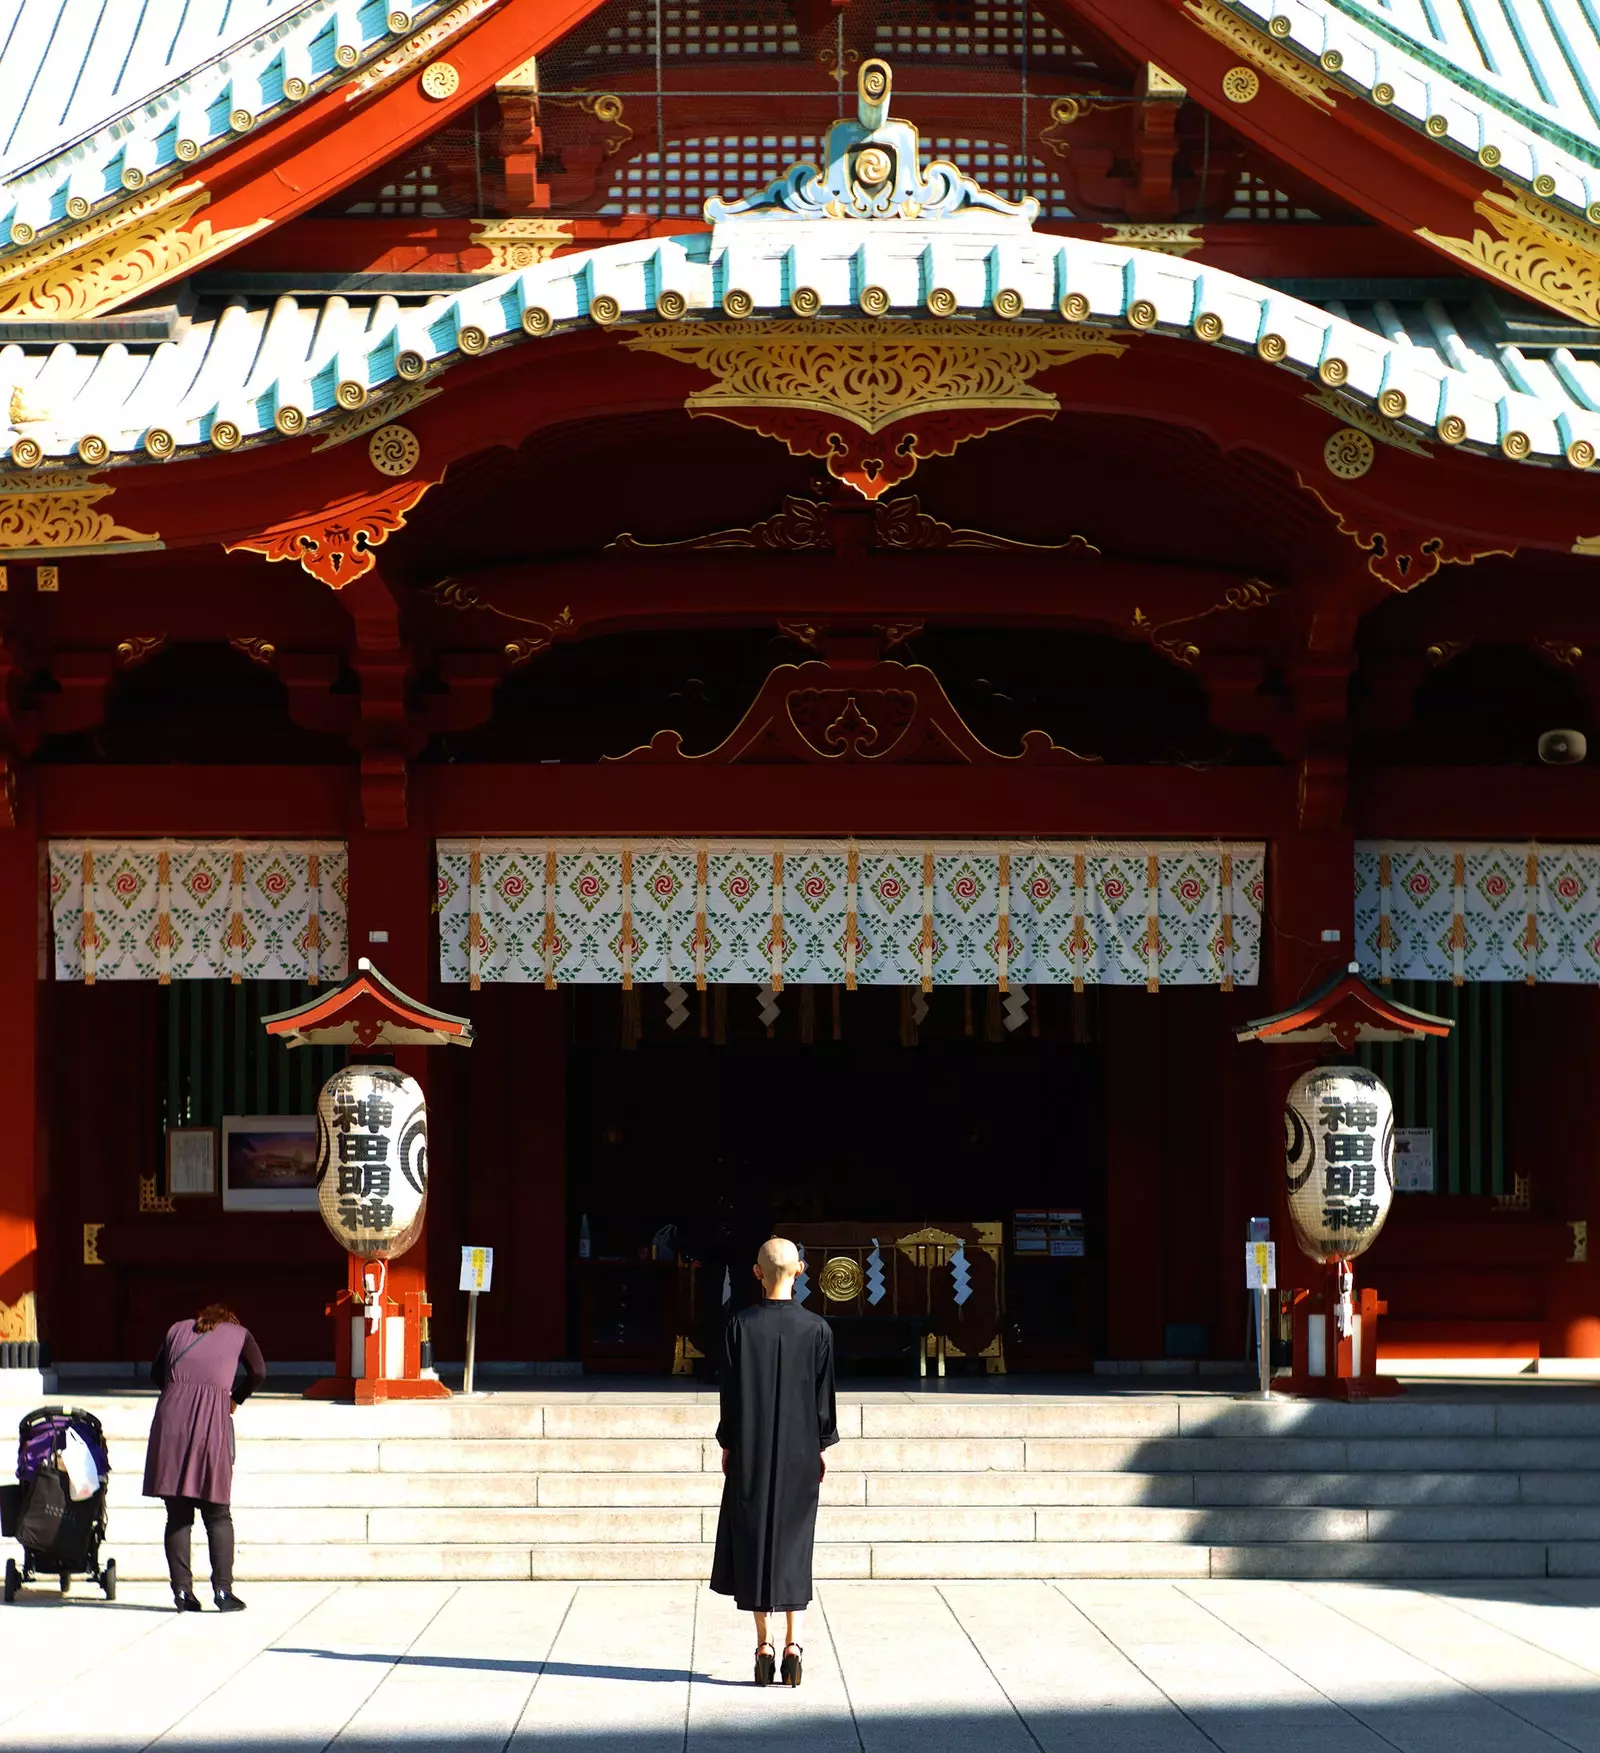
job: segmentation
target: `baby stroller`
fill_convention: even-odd
[[[68,1594],[73,1575],[87,1575],[103,1590],[106,1600],[116,1599],[116,1560],[100,1565],[100,1546],[106,1535],[106,1491],[110,1466],[101,1421],[85,1409],[45,1406],[25,1416],[19,1425],[18,1484],[0,1487],[0,1535],[20,1541],[25,1556],[21,1568],[8,1557],[4,1577],[4,1601],[10,1605],[23,1585],[45,1575],[57,1576],[61,1594]],[[74,1501],[68,1471],[60,1464],[68,1449],[70,1435],[82,1441],[99,1479],[92,1495]]]

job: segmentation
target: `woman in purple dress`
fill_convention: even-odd
[[[200,1510],[207,1534],[213,1595],[218,1611],[240,1611],[245,1605],[233,1592],[234,1534],[230,1510],[233,1457],[232,1413],[265,1379],[265,1366],[257,1343],[230,1309],[211,1303],[192,1320],[179,1321],[169,1329],[151,1372],[160,1393],[148,1441],[143,1493],[161,1498],[166,1506],[165,1551],[175,1602],[180,1611],[202,1610],[193,1590],[191,1535],[195,1508]],[[238,1383],[241,1365],[248,1379]]]

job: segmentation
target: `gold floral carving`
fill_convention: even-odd
[[[1302,477],[1297,477],[1300,486],[1312,495],[1335,520],[1339,531],[1368,553],[1367,570],[1397,593],[1407,593],[1433,576],[1445,565],[1471,565],[1488,556],[1514,557],[1516,549],[1496,547],[1478,549],[1456,538],[1404,529],[1382,529],[1362,515],[1342,512]]]
[[[1574,668],[1584,660],[1583,648],[1570,639],[1558,637],[1539,637],[1534,640],[1535,648],[1550,660],[1561,667]]]
[[[1530,298],[1592,326],[1600,326],[1600,232],[1543,201],[1515,190],[1490,191],[1474,207],[1474,212],[1489,222],[1496,235],[1478,229],[1470,240],[1450,237],[1419,227],[1416,236]]]
[[[274,643],[260,636],[236,636],[229,639],[229,645],[254,662],[269,668],[274,664],[277,654],[277,649]]]
[[[1366,408],[1331,389],[1323,388],[1304,397],[1306,401],[1328,413],[1345,425],[1355,428],[1377,441],[1425,458],[1431,457],[1431,451],[1421,440],[1398,421]]]
[[[405,386],[380,401],[371,402],[340,417],[313,448],[316,452],[333,448],[387,424],[441,393],[438,385],[429,383],[414,383]]]
[[[114,489],[68,471],[39,477],[22,486],[14,474],[0,480],[0,550],[13,559],[106,551],[158,549],[164,545],[158,532],[143,532],[118,524],[112,515],[96,508]]]
[[[404,78],[419,63],[431,59],[434,51],[479,17],[500,4],[502,0],[463,0],[391,52],[374,61],[346,87],[345,98],[348,103],[378,93]]]
[[[374,549],[404,525],[406,516],[434,483],[426,480],[407,480],[372,495],[352,498],[314,514],[223,545],[228,552],[244,550],[260,553],[270,562],[297,561],[307,573],[335,590],[366,574],[376,563]]]
[[[840,509],[828,502],[789,495],[774,516],[748,526],[737,526],[677,540],[650,543],[625,532],[607,546],[607,552],[640,552],[744,550],[833,551],[835,546],[833,521]],[[1017,552],[1068,552],[1099,556],[1100,550],[1081,535],[1073,534],[1061,543],[1031,543],[979,530],[952,526],[921,510],[919,496],[910,493],[874,505],[874,548],[893,550],[984,549]]]
[[[506,644],[505,653],[509,665],[514,668],[551,646],[556,639],[573,633],[576,623],[569,606],[564,606],[552,620],[546,621],[514,613],[481,596],[475,586],[464,581],[446,577],[433,587],[435,597],[441,606],[458,611],[482,611],[534,631]]]
[[[1337,85],[1312,70],[1295,53],[1260,33],[1233,14],[1221,0],[1186,0],[1185,10],[1204,31],[1303,100],[1326,109],[1336,108]]]
[[[118,642],[115,648],[115,656],[119,667],[126,669],[136,667],[163,649],[168,641],[168,636],[164,633],[149,635],[132,635]]]
[[[38,1341],[38,1334],[35,1294],[28,1290],[12,1305],[0,1300],[0,1343],[30,1343]]]
[[[635,129],[623,120],[625,106],[624,97],[614,93],[585,92],[576,94],[555,96],[546,94],[541,101],[546,105],[575,107],[594,118],[610,131],[602,137],[602,159],[613,157],[634,135]]]
[[[1573,554],[1591,557],[1600,556],[1600,535],[1593,536],[1580,536],[1575,538],[1570,550]]]
[[[1141,608],[1135,607],[1131,622],[1134,632],[1145,638],[1153,648],[1169,661],[1182,667],[1191,667],[1201,655],[1201,648],[1186,636],[1173,631],[1222,613],[1245,612],[1268,607],[1277,594],[1275,587],[1258,578],[1249,578],[1227,589],[1222,600],[1191,614],[1157,622],[1144,614]]]
[[[489,270],[496,273],[520,270],[549,260],[559,249],[573,241],[572,222],[544,217],[520,216],[473,221],[471,245],[489,250]]]
[[[99,1237],[106,1225],[102,1222],[82,1224],[82,1247],[83,1265],[88,1266],[104,1266],[105,1263],[99,1251]]]
[[[214,233],[208,220],[190,223],[211,198],[208,190],[192,183],[143,194],[0,261],[0,316],[11,321],[86,319],[114,309],[136,295],[198,265],[269,224],[265,218]]]
[[[707,766],[820,764],[925,765],[1091,764],[1099,761],[1057,744],[1047,732],[1035,728],[1023,734],[1019,754],[1005,755],[983,742],[965,721],[932,669],[887,659],[861,668],[837,668],[823,660],[774,667],[733,731],[719,745],[696,756],[684,753],[680,732],[663,728],[649,742],[611,760],[640,765],[702,764]]]
[[[1194,224],[1162,223],[1109,223],[1104,226],[1106,242],[1184,258],[1204,246],[1202,227]]]
[[[1098,330],[1074,324],[1025,329],[1007,322],[953,321],[898,325],[865,318],[828,321],[778,320],[753,325],[739,322],[664,323],[644,326],[626,344],[630,349],[665,355],[715,375],[718,384],[691,394],[685,403],[691,413],[719,414],[723,409],[788,406],[840,417],[873,434],[906,415],[972,409],[1054,414],[1058,399],[1028,382],[1036,373],[1094,355],[1121,356],[1126,347]]]

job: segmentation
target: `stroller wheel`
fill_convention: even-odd
[[[7,1558],[4,1577],[4,1601],[8,1605],[14,1601],[21,1588],[21,1577],[14,1560]]]
[[[107,1562],[100,1575],[99,1581],[107,1601],[115,1601],[117,1589],[117,1569],[115,1559]]]
[[[69,1572],[62,1571],[59,1576],[59,1590],[61,1595],[65,1596],[70,1592],[71,1584],[71,1576]]]

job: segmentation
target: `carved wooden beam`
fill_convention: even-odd
[[[692,761],[711,766],[787,764],[994,765],[1018,762],[1064,766],[1093,765],[1100,759],[1065,749],[1040,729],[1025,733],[1019,754],[1005,755],[981,741],[963,719],[932,670],[891,660],[840,665],[821,660],[774,667],[735,729],[718,746],[699,755],[686,755],[678,731],[663,729],[649,743],[615,759],[634,764],[673,764]]]
[[[225,543],[227,551],[253,551],[272,562],[294,562],[331,589],[341,590],[370,572],[376,562],[375,549],[405,524],[406,515],[435,482],[427,479],[408,479],[377,491],[355,495],[257,533]]]

